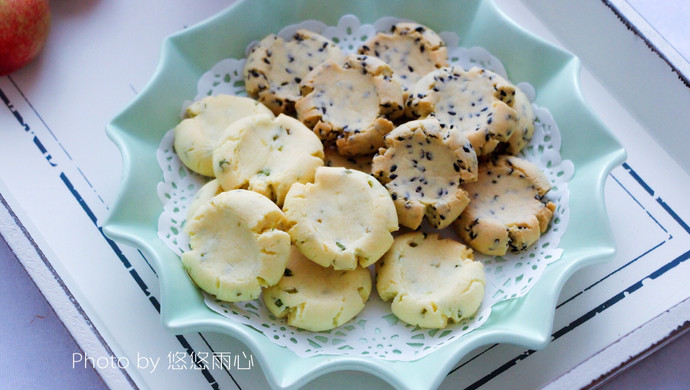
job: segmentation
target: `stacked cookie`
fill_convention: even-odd
[[[422,25],[407,22],[398,24],[363,43],[356,54],[346,55],[333,42],[316,33],[300,29],[288,41],[271,34],[255,45],[248,55],[244,71],[245,87],[251,98],[223,95],[207,97],[189,106],[184,120],[175,128],[175,149],[182,162],[191,170],[211,178],[189,205],[185,229],[190,238],[190,249],[181,258],[186,271],[200,288],[224,301],[233,302],[262,298],[267,310],[294,326],[313,331],[329,330],[351,320],[364,308],[373,286],[368,267],[376,271],[376,288],[383,301],[392,301],[391,311],[406,323],[437,329],[473,316],[482,302],[485,282],[483,267],[466,245],[482,253],[496,255],[520,251],[533,244],[547,228],[555,206],[542,200],[551,186],[536,166],[515,155],[528,143],[534,130],[531,104],[522,91],[495,73],[477,68],[466,70],[449,66],[445,44],[435,32]],[[460,241],[420,231],[455,228]],[[413,231],[394,237],[400,226]]]

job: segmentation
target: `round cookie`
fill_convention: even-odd
[[[342,168],[320,167],[316,172],[314,183],[295,183],[287,194],[283,208],[290,227],[288,231],[293,242],[306,257],[325,268],[331,266],[337,270],[353,270],[359,265],[365,268],[377,261],[388,249],[393,241],[392,232],[398,230],[398,222],[395,207],[387,191],[374,177],[358,171]]]
[[[263,105],[254,100],[249,98],[230,95],[219,95],[206,97],[190,105],[186,110],[185,118],[174,130],[174,147],[176,152],[183,164],[193,171],[209,177],[214,177],[212,158],[213,151],[228,126],[241,118],[257,114],[272,115],[271,111]]]
[[[357,170],[366,173],[371,173],[373,155],[344,156],[337,152],[335,148],[331,146],[324,146],[324,166],[331,167],[344,167],[344,168]]]
[[[364,55],[375,56],[390,65],[393,70],[393,77],[401,84],[403,91],[403,98],[407,99],[409,89],[423,76],[436,69],[446,66],[448,57],[446,45],[435,32],[427,27],[417,23],[409,22],[402,22],[392,26],[390,33],[379,32],[360,47],[358,52]]]
[[[223,189],[228,190],[244,188],[263,194],[281,206],[286,195],[292,184],[297,182],[306,183],[313,179],[316,168],[323,165],[323,146],[316,135],[296,119],[281,114],[277,117],[266,115],[257,115],[238,121],[228,128],[223,139],[213,153],[213,164],[216,177]]]
[[[324,141],[335,141],[339,152],[348,156],[374,153],[383,143],[383,136],[394,128],[392,120],[402,115],[403,111],[402,91],[399,83],[392,78],[392,69],[382,61],[374,57],[349,55],[342,64],[328,60],[313,70],[302,83],[302,97],[296,103],[297,117],[309,127]]]
[[[278,318],[285,318],[289,325],[315,332],[329,330],[344,324],[353,318],[363,309],[371,291],[372,285],[371,276],[368,269],[359,267],[353,270],[337,270],[320,266],[304,257],[294,245],[291,250],[289,259],[283,276],[275,286],[264,289],[263,294],[263,300],[268,310]]]
[[[223,301],[234,302],[256,299],[260,296],[261,288],[279,283],[289,257],[290,245],[290,237],[284,230],[285,217],[281,210],[267,198],[257,193],[245,190],[233,190],[219,194],[197,209],[192,219],[187,222],[191,250],[182,254],[182,262],[187,272],[195,283],[203,290]]]
[[[508,140],[518,125],[519,116],[514,107],[515,86],[492,72],[477,68],[473,68],[468,71],[453,67],[445,67],[432,72],[420,79],[411,90],[406,105],[406,114],[413,118],[436,117],[445,129],[460,131],[472,144],[479,157],[493,152],[500,143]]]
[[[372,174],[383,183],[390,193],[396,207],[399,223],[412,229],[418,229],[425,215],[430,224],[436,228],[445,228],[457,218],[470,201],[465,191],[459,186],[464,182],[477,180],[477,158],[471,144],[458,132],[444,132],[435,118],[406,122],[385,136],[385,145],[373,159]]]
[[[543,197],[550,189],[550,184],[544,174],[533,164],[526,160],[512,156],[499,156],[498,158],[480,164],[477,182],[462,185],[469,194],[471,201],[454,224],[455,229],[463,240],[475,250],[488,255],[504,255],[508,251],[519,252],[533,244],[547,228],[556,207],[552,202],[544,202]]]
[[[479,261],[474,261],[471,249],[454,240],[441,238],[436,234],[427,234],[420,232],[413,232],[396,237],[394,244],[384,257],[376,265],[376,287],[381,300],[392,301],[391,306],[393,314],[406,323],[426,328],[445,328],[449,322],[457,323],[464,318],[472,316],[478,309],[484,297],[485,276],[483,266]]]
[[[342,61],[343,55],[339,47],[326,38],[314,32],[306,30],[298,30],[288,42],[273,34],[266,37],[253,47],[248,55],[243,72],[245,87],[250,96],[257,98],[276,114],[293,112],[295,103],[300,96],[300,84],[310,71],[327,59]]]

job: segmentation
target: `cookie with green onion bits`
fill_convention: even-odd
[[[323,267],[307,259],[294,245],[283,276],[275,286],[265,288],[262,295],[265,305],[270,312],[278,318],[285,318],[287,323],[292,326],[311,331],[326,331],[342,325],[349,321],[363,309],[369,297],[372,287],[371,276],[367,268],[357,267],[353,270],[335,270],[329,267]]]
[[[472,250],[455,240],[442,238],[437,234],[427,234],[420,232],[413,232],[396,237],[394,244],[384,257],[376,265],[376,287],[381,300],[390,301],[393,314],[406,323],[426,328],[444,328],[450,323],[456,323],[475,314],[480,306],[484,296],[485,276],[483,265],[479,262],[473,260]]]
[[[257,115],[245,118],[228,127],[221,141],[212,154],[215,175],[219,183],[224,190],[244,188],[260,193],[282,206],[285,196],[292,185],[297,182],[304,183],[312,181],[317,168],[323,165],[323,145],[313,132],[297,120],[281,113],[276,117],[269,115]]]
[[[185,118],[174,128],[174,145],[175,151],[184,165],[193,171],[208,177],[215,177],[213,166],[213,151],[220,141],[227,127],[236,121],[245,117],[258,114],[272,115],[271,111],[265,106],[253,99],[231,95],[224,94],[204,98],[191,104],[185,111]]]
[[[189,237],[191,250],[182,253],[182,264],[191,278],[201,289],[223,301],[232,302],[251,300],[259,297],[262,288],[276,284],[282,276],[288,259],[291,244],[289,234],[285,232],[285,217],[282,211],[266,197],[255,192],[244,190],[233,190],[218,194],[196,209],[191,219],[187,221],[185,230]]]
[[[332,267],[337,270],[354,270],[357,266],[366,267],[376,262],[389,248],[393,241],[392,231],[398,231],[398,221],[395,207],[387,190],[372,176],[359,171],[333,167],[321,167],[316,170],[314,183],[295,183],[287,194],[283,207],[288,222],[289,232],[293,242],[306,257],[324,267]]]

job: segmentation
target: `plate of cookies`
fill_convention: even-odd
[[[271,386],[292,389],[328,372],[353,369],[373,373],[398,388],[435,388],[466,353],[481,345],[506,342],[537,349],[549,343],[556,301],[563,283],[579,268],[610,258],[615,251],[603,199],[604,179],[626,156],[621,146],[589,109],[579,90],[579,60],[516,26],[489,1],[443,1],[430,8],[420,1],[323,3],[309,0],[292,2],[240,1],[210,20],[166,39],[159,69],[141,95],[108,125],[107,132],[123,153],[124,175],[121,192],[103,231],[111,238],[141,248],[151,260],[160,278],[162,323],[172,332],[216,331],[243,341],[257,357]],[[430,374],[423,378],[410,374],[419,369]]]

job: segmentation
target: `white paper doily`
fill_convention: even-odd
[[[266,310],[260,300],[232,304],[218,301],[206,294],[206,303],[211,309],[236,321],[251,326],[277,344],[288,348],[301,357],[322,354],[372,356],[383,359],[407,361],[419,359],[445,344],[480,326],[490,315],[492,306],[501,301],[524,296],[539,278],[547,264],[559,259],[563,251],[558,246],[569,220],[569,200],[568,183],[575,169],[570,161],[562,161],[560,155],[561,137],[555,122],[548,110],[533,104],[535,116],[535,131],[531,143],[521,152],[521,156],[536,164],[545,172],[553,187],[546,197],[557,205],[549,230],[535,244],[520,254],[492,257],[475,253],[475,258],[484,263],[486,274],[486,293],[480,309],[474,317],[441,330],[416,328],[399,320],[390,312],[390,303],[381,302],[374,289],[364,310],[350,322],[331,331],[315,333],[294,328],[275,318]],[[156,156],[164,174],[164,181],[158,184],[158,194],[165,208],[159,219],[158,235],[178,256],[190,248],[183,230],[187,206],[198,190],[208,179],[190,171],[180,162],[173,150],[173,130],[163,137]],[[402,20],[390,17],[382,18],[373,24],[361,24],[356,16],[346,15],[341,18],[337,26],[329,26],[317,21],[308,21],[284,28],[278,35],[288,38],[299,28],[306,28],[319,33],[333,40],[346,52],[354,52],[361,43],[379,31],[388,31],[391,25]],[[198,82],[198,94],[194,100],[221,93],[245,95],[242,79],[243,59],[225,59],[213,66]],[[449,63],[468,69],[473,66],[479,66],[493,71],[507,78],[505,69],[499,60],[480,47],[464,48],[458,46],[460,40],[455,33],[441,32],[441,36],[448,45]],[[528,83],[518,83],[532,102],[536,96],[534,90]]]

